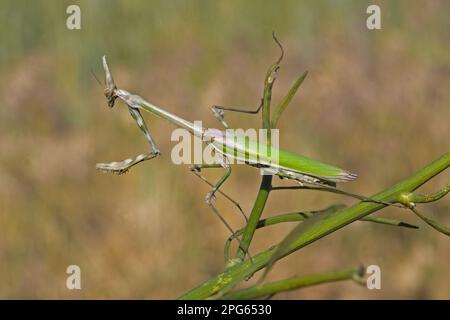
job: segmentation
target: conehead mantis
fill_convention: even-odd
[[[240,205],[220,189],[231,174],[231,160],[244,160],[244,164],[269,171],[281,178],[295,181],[302,187],[307,184],[317,188],[333,192],[350,195],[360,199],[382,203],[389,206],[393,204],[374,200],[361,196],[345,192],[335,188],[337,183],[348,182],[356,179],[357,175],[346,170],[281,149],[272,146],[269,135],[267,144],[250,139],[246,139],[215,128],[204,128],[177,116],[147,101],[140,97],[116,86],[104,55],[102,61],[105,74],[105,86],[104,93],[110,108],[114,107],[116,100],[120,99],[126,104],[131,115],[143,133],[150,146],[150,151],[119,162],[99,163],[95,166],[98,170],[120,174],[127,172],[133,166],[141,162],[155,158],[160,152],[140,112],[147,111],[179,127],[187,130],[194,136],[199,138],[214,150],[217,160],[215,164],[195,164],[190,169],[213,188],[206,195],[205,201],[208,205],[234,236],[236,234],[220,213],[213,203],[216,191],[220,193],[233,203],[245,217]],[[262,107],[270,104],[271,90],[277,74],[284,51],[278,41],[274,38],[281,49],[281,56],[268,70],[264,84],[264,91],[260,106],[253,111],[215,106],[211,108],[214,116],[228,129],[228,125],[224,120],[224,111],[232,111],[245,113],[256,114],[262,109],[264,113],[270,113],[269,108]],[[223,168],[224,174],[214,185],[200,175],[200,170],[209,168]],[[273,162],[270,156],[272,153],[277,154],[277,162]],[[268,120],[264,127],[272,127],[275,125]],[[262,150],[269,150],[269,156],[261,151]],[[280,114],[275,114],[276,120]],[[270,119],[269,115],[263,119]],[[253,161],[247,161],[250,157]]]

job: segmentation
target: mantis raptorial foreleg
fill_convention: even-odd
[[[214,187],[214,184],[207,180],[204,176],[200,174],[201,169],[216,168],[222,168],[222,164],[195,164],[190,167],[190,170],[198,177],[206,183],[211,187]],[[228,200],[235,205],[240,212],[244,218],[247,223],[248,219],[248,218],[242,209],[239,203],[233,199],[228,195],[219,189],[216,191],[221,194]]]
[[[230,111],[243,113],[252,114],[257,114],[261,109],[263,105],[263,101],[262,100],[258,108],[254,110],[246,110],[228,107],[226,107],[215,105],[211,107],[211,110],[213,114],[219,122],[221,122],[223,126],[227,129],[229,128],[228,124],[224,121],[224,111]]]
[[[143,132],[147,140],[150,145],[151,149],[149,153],[140,154],[132,158],[127,159],[119,162],[103,163],[96,164],[96,168],[100,170],[120,174],[127,172],[131,167],[143,161],[152,159],[153,158],[160,154],[160,152],[146,125],[144,120],[138,109],[129,106],[128,108],[131,115],[136,122],[139,127]]]

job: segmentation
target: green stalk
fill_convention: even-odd
[[[271,189],[272,179],[272,175],[264,175],[262,178],[259,190],[247,224],[244,230],[240,245],[236,255],[237,259],[242,261],[247,253],[258,223],[259,222]],[[263,105],[262,110],[262,127],[267,130],[267,141],[268,145],[271,145],[271,130],[270,109],[273,85],[276,79],[277,72],[279,68],[279,64],[283,56],[283,50],[280,44],[281,51],[281,55],[277,62],[270,66],[267,72],[264,84],[264,88],[262,101]],[[274,34],[273,35],[274,39],[279,45],[279,43]],[[270,148],[269,150],[269,156],[270,154]]]
[[[276,107],[272,117],[271,123],[271,127],[274,128],[277,126],[278,120],[289,104],[306,77],[308,73],[306,70],[298,79],[297,79],[288,93],[281,101],[277,107]]]
[[[323,210],[318,211],[294,212],[286,213],[273,216],[260,220],[255,228],[258,229],[274,225],[281,223],[292,222],[297,222],[306,220],[308,218],[312,217],[319,212],[328,211],[332,210],[337,211],[346,207],[345,205],[336,204],[338,205],[333,205]],[[398,220],[394,219],[379,217],[374,217],[368,216],[361,219],[359,221],[369,222],[386,225],[407,228],[414,229],[418,229],[419,227],[413,224]],[[228,238],[226,242],[224,247],[224,251],[225,261],[229,261],[229,251],[231,244],[235,237],[243,234],[244,228],[238,230],[232,235]]]
[[[244,229],[243,234],[240,245],[238,250],[237,257],[241,260],[243,260],[249,247],[254,235],[256,229],[259,222],[271,189],[272,176],[264,175],[262,179],[259,191],[252,210],[248,221]]]
[[[260,285],[255,286],[233,292],[224,296],[223,299],[228,300],[243,300],[254,299],[273,295],[282,292],[290,291],[310,286],[326,283],[347,280],[352,280],[363,276],[364,269],[360,267],[360,268],[347,269],[338,271],[315,274],[306,276],[301,276]]]
[[[424,203],[437,201],[446,195],[450,192],[450,182],[448,182],[446,186],[443,188],[433,193],[429,194],[418,194],[412,193],[405,195],[402,196],[401,202],[404,203]]]

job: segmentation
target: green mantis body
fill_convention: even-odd
[[[218,152],[229,158],[245,162],[248,158],[255,161],[247,161],[248,165],[260,168],[266,168],[269,173],[271,172],[281,178],[295,180],[300,183],[322,184],[333,185],[337,182],[347,182],[356,178],[356,175],[342,169],[281,149],[275,148],[274,146],[253,140],[244,136],[226,134],[222,131],[215,129],[207,129],[215,131],[213,144]],[[272,154],[277,154],[277,161],[274,163],[270,155],[265,152],[261,152],[261,150],[270,150]]]

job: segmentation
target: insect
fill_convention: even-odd
[[[244,160],[245,164],[270,171],[281,178],[295,181],[301,184],[307,184],[334,189],[337,183],[348,182],[356,179],[357,175],[346,170],[284,150],[276,148],[269,143],[265,145],[260,142],[235,135],[228,134],[223,130],[212,128],[204,128],[177,116],[145,100],[139,96],[117,87],[111,74],[105,55],[102,60],[105,75],[105,86],[104,93],[110,108],[114,107],[116,100],[120,99],[127,105],[130,113],[143,133],[150,146],[150,151],[119,162],[99,163],[95,166],[98,170],[120,174],[127,172],[130,168],[139,163],[157,157],[160,152],[140,112],[146,111],[170,122],[176,126],[186,129],[193,135],[212,147],[217,156],[215,164],[195,164],[190,168],[194,173],[212,187],[205,199],[207,204],[233,235],[234,232],[215,206],[213,201],[216,192],[221,193],[237,207],[242,214],[246,217],[239,204],[220,189],[231,174],[231,160]],[[227,129],[228,125],[224,120],[224,111],[232,111],[245,113],[256,114],[262,109],[263,114],[268,111],[263,108],[264,104],[270,103],[272,86],[276,78],[280,62],[283,56],[283,49],[274,36],[281,49],[281,55],[277,62],[270,67],[266,75],[264,91],[260,106],[255,110],[244,110],[215,106],[211,108],[213,114],[223,125]],[[210,182],[200,174],[200,170],[209,168],[222,168],[225,174],[214,184]],[[275,164],[268,155],[259,151],[270,149],[269,154],[275,153],[279,156]],[[349,194],[364,200],[373,201],[368,198],[340,191],[338,193]],[[264,127],[270,127],[271,123],[266,123]],[[390,206],[390,203],[379,202]],[[245,161],[249,157],[253,161]]]
[[[114,107],[116,99],[120,99],[127,104],[130,113],[144,134],[151,147],[150,152],[120,162],[100,163],[96,165],[96,169],[121,174],[127,172],[131,167],[143,161],[151,159],[159,155],[160,151],[150,133],[140,111],[143,110],[154,114],[168,121],[177,126],[185,129],[206,143],[214,145],[214,150],[222,155],[223,162],[216,165],[207,165],[207,168],[216,167],[222,167],[227,172],[231,171],[227,163],[229,159],[242,160],[243,154],[252,159],[260,159],[257,163],[247,163],[255,167],[271,168],[269,155],[257,152],[268,148],[279,154],[279,166],[272,168],[278,171],[277,175],[282,178],[295,180],[299,182],[314,183],[335,186],[337,182],[348,182],[356,179],[357,175],[346,170],[281,149],[276,149],[272,146],[263,146],[255,140],[245,140],[240,136],[227,134],[222,130],[211,128],[202,128],[163,109],[154,105],[137,95],[132,94],[125,90],[117,88],[104,55],[102,60],[105,73],[105,79],[106,87],[104,92],[110,108]],[[249,111],[215,106],[211,108],[216,118],[228,128],[227,124],[223,121],[223,110],[253,113],[257,113],[261,108],[262,104],[256,111]],[[265,78],[267,83],[273,82],[276,69]],[[225,180],[221,181],[210,193],[209,199]],[[203,167],[200,165],[194,166],[199,169]]]

